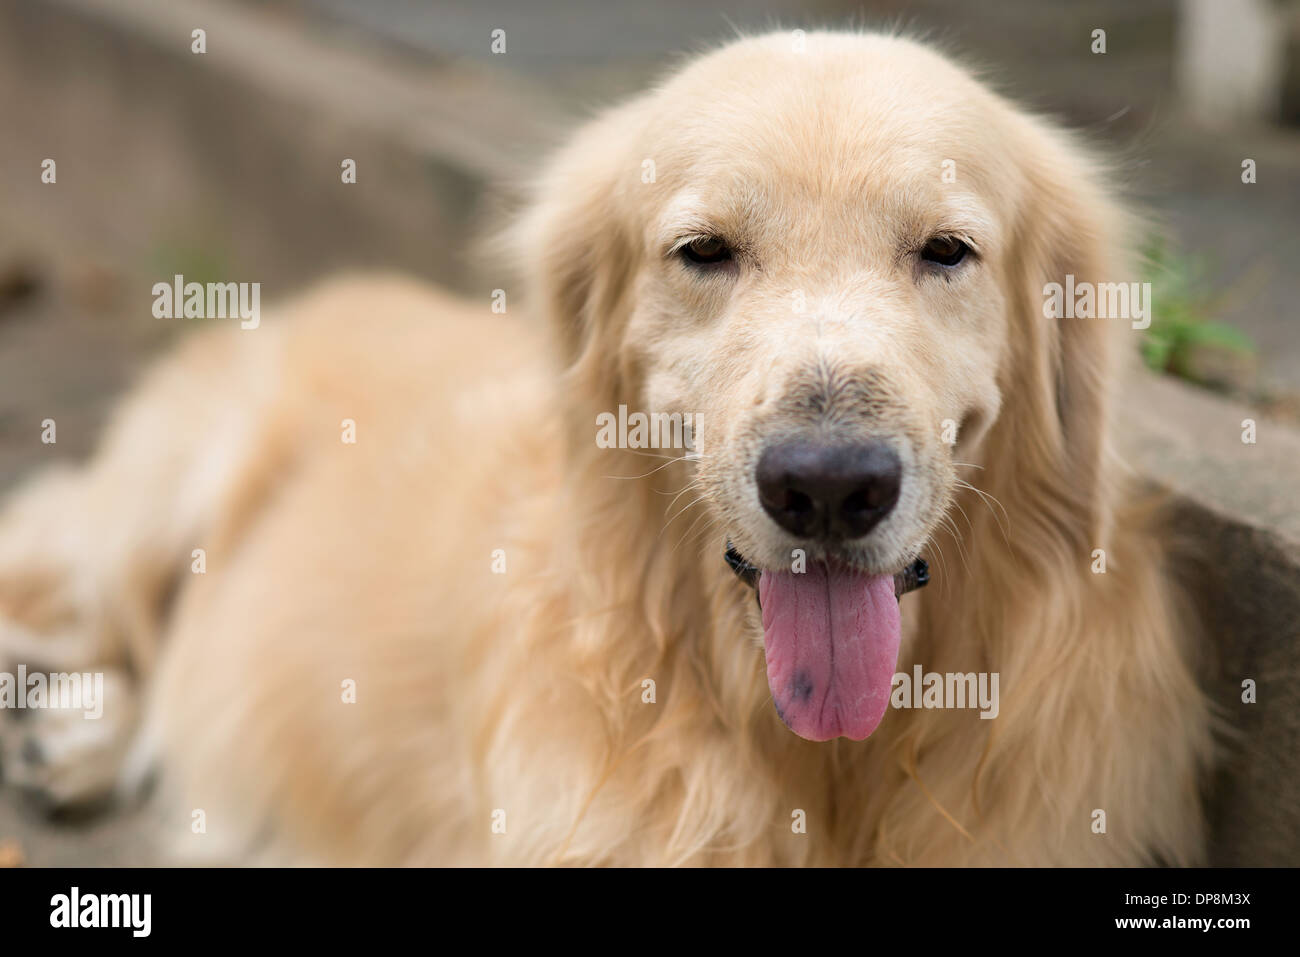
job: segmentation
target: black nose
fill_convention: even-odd
[[[768,446],[759,458],[756,477],[760,500],[766,512],[784,529],[800,537],[857,538],[869,533],[897,503],[901,482],[901,462],[893,449],[880,440],[858,444],[829,444],[808,440],[796,440]]]

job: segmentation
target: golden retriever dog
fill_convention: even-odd
[[[1108,393],[1120,351],[1134,351],[1127,320],[1046,317],[1048,284],[1129,282],[1129,218],[1102,182],[1101,166],[1069,135],[1019,110],[925,45],[892,36],[828,32],[747,37],[690,63],[655,89],[596,118],[548,164],[508,237],[527,284],[506,315],[397,277],[332,280],[248,330],[224,323],[191,338],[135,388],[92,462],[38,477],[14,494],[0,523],[0,647],[6,666],[104,673],[104,718],[47,709],[4,724],[6,777],[62,806],[147,778],[164,808],[166,845],[195,860],[364,864],[689,865],[1190,865],[1204,858],[1199,783],[1211,755],[1210,711],[1194,677],[1196,632],[1152,526],[1111,453]],[[693,424],[664,448],[616,433],[640,414]],[[966,679],[997,679],[998,702],[981,710],[944,696]],[[934,581],[899,597],[895,581],[923,557]]]

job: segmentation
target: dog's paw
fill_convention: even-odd
[[[112,797],[136,721],[137,702],[132,680],[121,670],[50,673],[35,672],[24,667],[25,688],[15,688],[15,700],[7,700],[0,714],[0,777],[5,785],[18,789],[52,815],[95,809]],[[9,672],[16,680],[19,671]]]

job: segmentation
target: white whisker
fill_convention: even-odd
[[[957,482],[958,486],[969,490],[977,494],[988,508],[1003,535],[1004,539],[1009,546],[1009,535],[1008,528],[1010,524],[1009,514],[1000,501],[990,494],[979,489],[969,483],[959,479]],[[1000,519],[993,507],[994,503],[1003,513]],[[1002,524],[1004,519],[1006,524]]]

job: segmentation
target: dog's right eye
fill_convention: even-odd
[[[717,237],[702,237],[693,240],[681,247],[680,254],[684,259],[693,264],[703,266],[716,265],[730,261],[733,257],[732,251],[725,241]]]
[[[921,252],[921,259],[946,267],[953,267],[960,264],[970,250],[969,246],[960,239],[950,236],[940,236],[932,239],[924,246]]]

